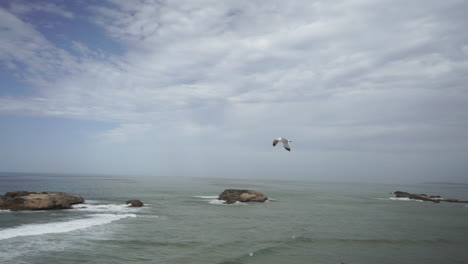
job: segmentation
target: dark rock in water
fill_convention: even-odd
[[[446,199],[442,199],[441,201],[447,202],[458,203],[468,203],[468,201],[466,200],[461,200],[450,198]]]
[[[219,195],[218,199],[226,201],[227,204],[231,204],[237,202],[237,201],[242,202],[265,202],[268,198],[268,197],[261,193],[256,191],[250,190],[230,189],[226,189],[224,192]]]
[[[130,207],[142,207],[144,205],[143,202],[142,202],[139,200],[130,200],[126,201],[126,204],[130,204]]]
[[[397,196],[396,197],[402,198],[406,198],[418,200],[429,201],[436,203],[438,203],[441,201],[438,199],[434,199],[429,196],[425,194],[414,194],[406,192],[397,191],[393,193]]]
[[[404,197],[409,197],[409,193],[400,191],[396,191],[392,194],[396,194],[394,195],[399,198]]]
[[[406,192],[397,191],[393,193],[397,196],[395,197],[408,198],[417,200],[430,201],[435,203],[439,203],[441,201],[445,202],[462,203],[468,203],[468,201],[463,201],[456,199],[444,199],[439,195],[435,195],[431,196],[424,194],[414,194]]]
[[[37,210],[60,209],[69,209],[72,205],[82,203],[85,201],[81,196],[69,194],[62,192],[37,192],[17,191],[15,192],[7,192],[4,196],[0,196],[0,209],[15,210]]]
[[[444,199],[444,201],[448,202],[452,202],[456,203],[461,202],[457,199],[450,198],[448,199]]]

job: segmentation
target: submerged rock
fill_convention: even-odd
[[[0,197],[0,209],[5,210],[37,210],[60,209],[68,209],[75,204],[84,203],[83,197],[62,192],[38,192],[18,191],[13,192],[8,192],[4,195]]]
[[[127,203],[125,204],[129,204],[131,208],[132,207],[142,207],[144,205],[143,202],[142,202],[139,200],[129,200],[125,202]]]
[[[220,200],[224,200],[227,204],[231,204],[237,202],[237,201],[242,202],[265,202],[268,198],[268,197],[261,193],[256,191],[251,190],[231,189],[227,189],[221,193],[218,198]]]

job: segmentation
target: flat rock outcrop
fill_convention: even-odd
[[[221,193],[218,198],[220,200],[224,200],[227,204],[231,204],[239,201],[240,202],[265,202],[268,198],[267,196],[259,192],[251,190],[231,189],[227,189]]]
[[[406,198],[418,200],[429,201],[436,203],[440,203],[440,199],[435,199],[425,194],[414,194],[406,192],[397,191],[393,193],[399,198]]]
[[[126,204],[129,204],[130,207],[142,207],[144,205],[143,202],[142,202],[139,200],[130,200],[126,201]]]
[[[0,197],[0,209],[5,210],[10,210],[14,211],[19,210],[37,210],[60,209],[68,209],[75,204],[84,203],[83,197],[62,192],[38,192],[18,191],[13,192],[8,192],[4,195]]]
[[[461,200],[450,198],[446,199],[441,199],[441,201],[445,202],[460,203],[468,203],[468,201],[466,200]]]
[[[414,194],[406,192],[397,191],[393,193],[399,198],[406,198],[425,201],[430,201],[436,203],[443,202],[462,203],[468,203],[468,201],[465,201],[451,198],[445,199],[443,198],[439,195],[416,194]]]

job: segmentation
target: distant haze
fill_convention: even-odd
[[[466,17],[468,2],[459,0],[391,1],[360,0],[352,1],[130,1],[123,0],[36,1],[0,1],[0,171],[246,178],[263,178],[329,181],[420,182],[468,182],[468,21]],[[292,141],[291,152],[272,146],[272,139],[283,136]]]

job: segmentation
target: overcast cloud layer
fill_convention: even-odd
[[[0,4],[0,68],[5,82],[0,85],[0,114],[4,124],[0,137],[5,146],[0,152],[1,170],[194,176],[213,177],[388,181],[468,181],[468,41],[466,13],[468,2],[459,0],[393,1],[358,0],[352,1],[91,1],[10,1]],[[271,146],[271,140],[279,135],[293,140],[291,153]],[[51,128],[47,135],[37,134],[35,130],[44,131],[44,126]],[[14,132],[24,127],[31,131]]]

